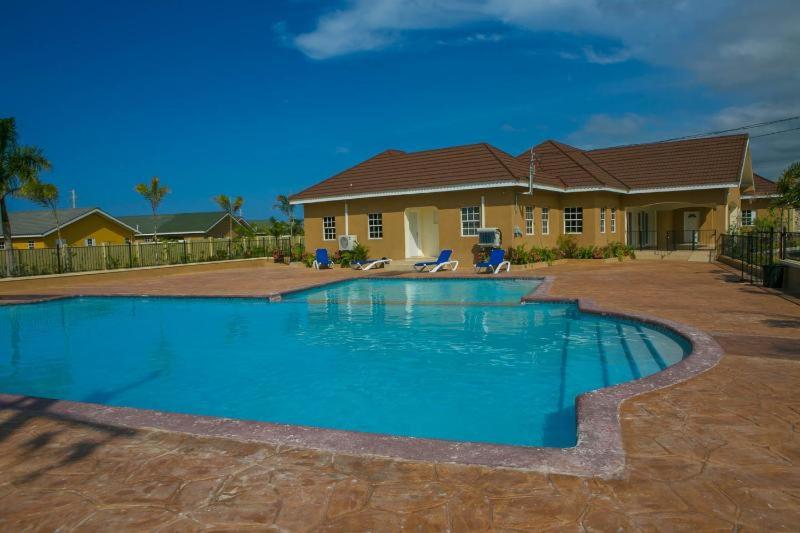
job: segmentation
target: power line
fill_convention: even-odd
[[[698,137],[717,135],[746,129],[766,126],[790,121],[800,119],[800,116],[793,116],[780,119],[746,125],[735,128],[728,129],[695,134],[679,137],[667,139],[659,142],[667,142],[690,139]],[[788,132],[792,130],[784,130]]]
[[[786,129],[768,133],[751,136],[751,140],[753,138],[757,138],[767,136],[779,134],[793,131],[800,130],[800,127],[796,127],[794,128]]]

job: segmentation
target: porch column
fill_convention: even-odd
[[[345,235],[349,235],[349,219],[348,204],[349,203],[345,202],[344,207],[344,211],[345,231]]]

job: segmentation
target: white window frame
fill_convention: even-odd
[[[93,237],[89,237],[85,239],[84,243],[86,247],[92,247],[96,246],[96,241]]]
[[[612,233],[616,233],[617,221],[617,209],[612,207],[611,209],[610,220],[610,232]]]
[[[31,250],[34,249],[35,249],[35,241],[33,240],[28,240],[27,243],[27,249]]]
[[[368,240],[380,240],[383,236],[383,232],[382,213],[378,212],[379,213],[368,213]]]
[[[583,207],[565,207],[563,211],[563,230],[564,234],[583,234]]]
[[[543,235],[549,235],[549,207],[541,207],[541,230]]]
[[[478,230],[481,226],[481,211],[480,206],[469,206],[460,208],[460,219],[461,237],[474,237],[478,235]]]
[[[526,235],[535,235],[535,210],[533,206],[525,206],[524,211],[525,225]]]
[[[322,225],[323,241],[336,241],[336,221],[335,216],[322,216]],[[331,229],[333,237],[328,237],[329,231]]]
[[[756,217],[755,214],[755,210],[751,209],[741,209],[741,226],[753,226]],[[745,213],[749,213],[746,218]],[[746,221],[747,218],[747,223]]]
[[[606,208],[601,206],[600,211],[600,221],[599,219],[600,233],[602,234],[606,233]]]

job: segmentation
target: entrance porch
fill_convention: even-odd
[[[626,243],[640,250],[712,250],[716,248],[717,225],[715,205],[677,203],[669,202],[626,208]]]

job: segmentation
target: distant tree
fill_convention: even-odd
[[[166,195],[170,193],[170,189],[166,186],[162,186],[158,177],[154,176],[149,183],[140,183],[136,185],[135,190],[138,193],[149,202],[151,209],[153,220],[153,236],[154,242],[158,241],[157,231],[158,229],[158,223],[157,212],[160,204]]]
[[[233,221],[234,217],[239,215],[244,202],[244,200],[241,196],[237,196],[234,200],[230,198],[226,195],[221,194],[213,197],[213,201],[217,203],[219,207],[229,215],[229,236],[232,236],[233,232]]]
[[[58,243],[61,244],[63,241],[61,231],[61,226],[58,213],[59,192],[57,187],[52,184],[37,181],[29,184],[25,188],[24,193],[27,198],[45,208],[50,209],[55,219]]]
[[[14,117],[0,119],[0,217],[6,253],[6,273],[9,277],[14,271],[14,258],[12,250],[11,227],[6,201],[8,197],[23,197],[25,193],[25,188],[38,181],[40,172],[51,168],[51,164],[45,157],[41,149],[34,146],[18,146],[17,141],[17,135]]]
[[[778,200],[779,205],[796,209],[800,209],[800,162],[795,162],[785,169],[782,175],[777,182],[777,191],[780,196]]]
[[[277,239],[286,233],[286,224],[278,220],[273,216],[267,220],[265,229],[267,234],[272,236]]]
[[[279,195],[276,197],[276,201],[273,207],[279,210],[283,214],[287,217],[290,237],[293,237],[294,231],[294,219],[293,215],[294,207],[290,202],[288,196],[284,195]]]

